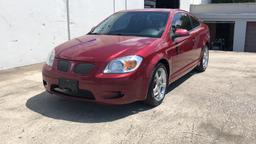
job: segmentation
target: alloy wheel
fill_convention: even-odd
[[[208,65],[209,55],[209,51],[207,45],[204,50],[203,57],[203,63],[202,61],[203,65],[204,70]]]
[[[159,68],[156,72],[154,78],[154,83],[153,94],[154,98],[158,101],[160,101],[164,98],[166,90],[167,83],[166,85],[167,80],[167,76],[166,72],[163,68]]]

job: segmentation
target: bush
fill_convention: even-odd
[[[212,0],[212,3],[239,3],[252,2],[256,2],[256,0]]]

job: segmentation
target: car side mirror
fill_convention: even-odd
[[[190,35],[189,31],[185,29],[176,29],[174,36],[175,38],[179,37],[183,37],[188,36]]]

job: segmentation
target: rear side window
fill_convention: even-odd
[[[195,17],[191,16],[190,16],[192,24],[192,28],[195,28],[199,26],[200,24],[200,23]]]
[[[172,24],[172,32],[175,32],[177,28],[178,29],[185,29],[189,31],[192,29],[191,21],[190,20],[189,16],[185,13],[178,13],[174,16]]]

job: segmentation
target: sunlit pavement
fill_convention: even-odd
[[[11,143],[15,144],[22,143],[60,143],[64,144],[75,143],[102,143],[106,144],[125,143],[172,143],[185,144],[189,143],[200,144],[214,143],[233,144],[254,144],[256,141],[256,54],[250,53],[220,52],[211,52],[209,66],[206,72],[202,73],[191,72],[176,82],[169,86],[168,93],[163,104],[155,108],[146,107],[143,103],[138,103],[121,106],[110,106],[65,99],[57,96],[51,95],[45,92],[42,84],[41,71],[41,64],[23,67],[10,70],[0,71],[0,143]]]

